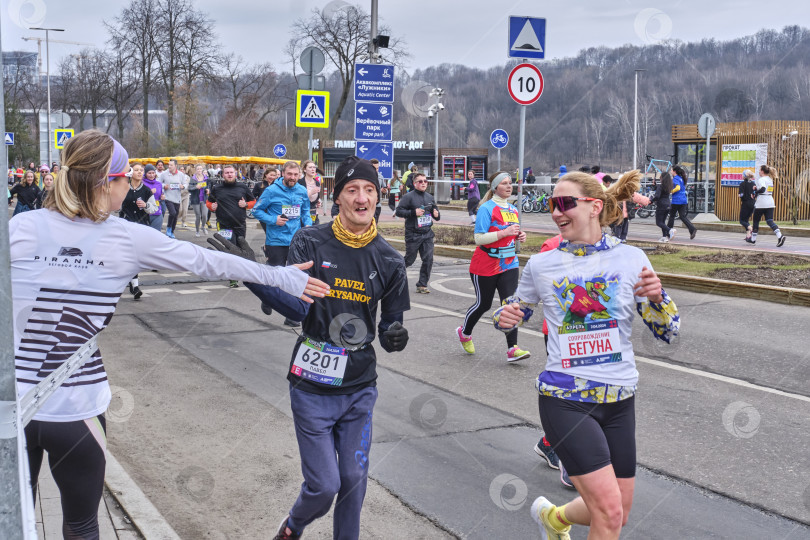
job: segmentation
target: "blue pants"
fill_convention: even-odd
[[[157,215],[150,215],[150,226],[160,232],[162,227],[163,221],[163,214]]]
[[[367,387],[353,394],[324,396],[301,391],[290,385],[291,405],[301,460],[304,481],[298,498],[290,511],[289,527],[299,533],[314,520],[327,514],[336,495],[333,529],[333,539],[338,540],[358,540],[360,528],[360,515],[366,491],[372,431],[372,414],[377,395],[377,387]]]

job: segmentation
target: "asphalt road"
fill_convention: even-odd
[[[278,315],[264,316],[251,292],[181,273],[141,273],[146,295],[137,303],[125,292],[110,326],[101,336],[101,346],[114,390],[108,433],[110,450],[183,538],[258,538],[271,536],[296,496],[301,480],[285,376],[295,335]],[[682,338],[671,347],[659,346],[638,321],[633,333],[641,376],[637,405],[638,477],[634,508],[622,538],[662,538],[797,539],[810,537],[810,392],[810,354],[803,338],[810,321],[808,309],[671,290],[682,314]],[[537,532],[527,510],[538,494],[560,504],[573,496],[532,449],[540,432],[534,379],[545,363],[539,314],[521,331],[520,344],[534,353],[530,360],[506,365],[504,336],[482,321],[474,333],[477,355],[465,355],[453,334],[473,298],[466,262],[438,257],[428,295],[412,295],[412,309],[405,317],[412,340],[404,353],[387,354],[378,347],[380,396],[375,411],[370,483],[363,516],[363,538],[535,538]],[[309,538],[331,538],[331,513],[306,530]],[[579,526],[571,537],[585,538],[587,531]],[[192,233],[180,230],[177,238],[195,240]],[[251,229],[252,245],[260,244],[258,232]]]

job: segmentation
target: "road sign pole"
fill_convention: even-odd
[[[309,140],[308,144],[309,154],[309,159],[314,161],[313,157],[314,153],[313,142],[313,128],[310,128],[309,133]]]
[[[705,154],[706,163],[705,167],[704,190],[704,212],[708,214],[709,210],[709,175],[710,153],[710,135],[707,129],[706,149]]]
[[[519,130],[520,128],[519,143],[518,186],[518,196],[517,203],[519,224],[520,222],[522,225],[522,196],[524,159],[525,126],[526,110],[527,106],[521,104],[520,117],[520,121]],[[516,239],[516,251],[520,253],[520,243]]]
[[[497,151],[497,169],[498,171],[501,170],[501,157],[500,148],[498,148]]]

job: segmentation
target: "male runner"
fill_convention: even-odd
[[[235,166],[228,164],[223,169],[223,182],[212,187],[209,192],[208,201],[212,203],[210,207],[212,212],[216,212],[217,222],[217,229],[222,237],[235,242],[237,237],[245,238],[246,230],[247,208],[252,208],[255,203],[251,190],[242,182],[237,182]],[[231,280],[229,285],[232,289],[238,287],[238,281]]]
[[[328,512],[336,495],[332,538],[342,540],[359,539],[361,511],[366,489],[372,431],[372,414],[377,395],[376,355],[373,345],[378,305],[381,311],[378,327],[380,345],[388,352],[403,351],[408,341],[408,331],[402,326],[403,312],[410,308],[404,258],[377,233],[373,210],[381,193],[376,172],[368,161],[350,155],[339,165],[335,174],[335,197],[342,210],[332,223],[303,228],[293,238],[288,260],[290,264],[314,259],[309,275],[325,280],[331,287],[330,294],[321,301],[307,305],[276,288],[246,284],[265,303],[289,317],[303,318],[302,332],[293,351],[289,372],[291,406],[299,447],[304,481],[298,498],[281,524],[274,539],[281,540],[298,539],[310,523]]]
[[[301,227],[313,225],[307,187],[298,183],[301,171],[300,166],[296,161],[288,161],[282,166],[283,176],[282,181],[276,181],[265,190],[253,209],[253,214],[266,228],[266,235],[264,251],[268,264],[274,266],[286,266],[292,238]],[[298,321],[287,318],[283,323],[288,326],[295,327],[301,326]],[[272,312],[267,305],[262,305],[263,312],[269,315]]]
[[[414,190],[405,194],[395,212],[396,216],[405,218],[405,234],[406,250],[405,261],[406,267],[410,267],[415,261],[418,252],[422,262],[419,279],[416,285],[417,292],[424,294],[429,293],[428,283],[433,263],[434,237],[432,226],[434,220],[440,220],[440,214],[432,195],[426,192],[427,184],[426,176],[422,173],[417,172],[410,175],[413,180]]]

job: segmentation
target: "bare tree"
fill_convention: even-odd
[[[182,129],[186,148],[190,147],[190,137],[192,122],[192,114],[195,107],[195,91],[200,85],[211,81],[214,75],[217,52],[219,45],[214,34],[210,30],[214,22],[204,13],[197,11],[189,11],[182,20],[183,31],[180,33],[178,42],[179,54],[178,70],[179,80],[183,87],[183,112]]]
[[[149,117],[150,97],[152,93],[153,77],[157,56],[154,33],[158,31],[157,0],[131,0],[129,6],[125,8],[119,16],[115,18],[113,24],[104,22],[110,34],[110,43],[113,48],[127,50],[131,55],[139,76],[141,95],[141,104],[143,111],[143,151],[149,154]]]
[[[314,9],[309,19],[298,19],[293,25],[291,32],[295,37],[290,40],[287,47],[287,53],[293,66],[293,74],[300,52],[308,46],[315,46],[322,50],[330,63],[339,73],[341,84],[341,93],[329,130],[329,138],[334,138],[337,126],[352,90],[354,67],[357,61],[367,59],[370,28],[370,15],[358,6],[348,6],[332,11]],[[392,38],[386,52],[395,63],[408,56],[400,40]],[[386,27],[380,27],[380,34],[390,33]]]
[[[185,23],[189,12],[195,9],[187,0],[157,0],[156,20],[160,22],[159,28],[152,32],[153,46],[156,52],[157,70],[161,82],[165,90],[167,103],[167,136],[170,147],[173,146],[174,136],[175,91],[180,73],[180,67],[182,60],[181,44],[187,29]]]
[[[124,123],[138,104],[136,97],[140,89],[140,81],[136,67],[136,58],[125,53],[124,49],[118,48],[110,52],[107,52],[104,56],[108,77],[105,89],[105,96],[114,110],[119,140],[124,138]],[[112,125],[111,121],[108,130]]]

